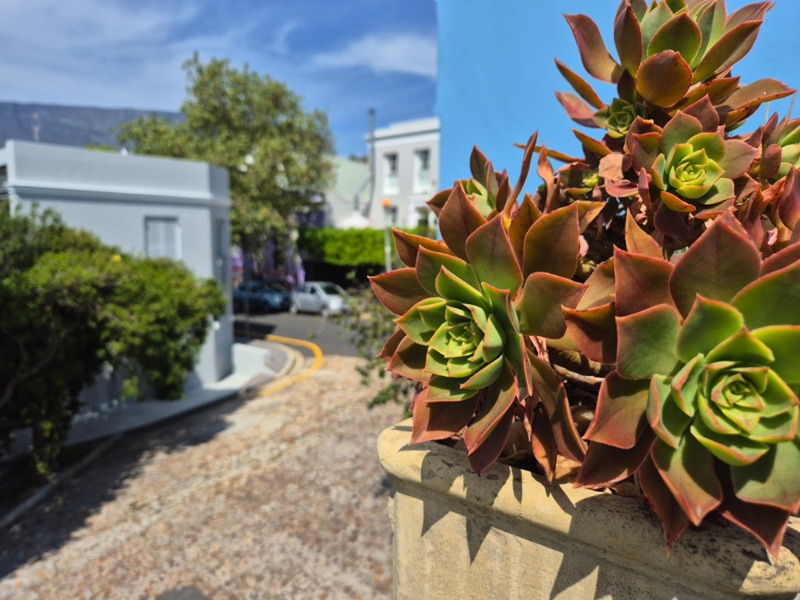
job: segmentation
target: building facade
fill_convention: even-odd
[[[67,225],[92,232],[104,242],[132,254],[153,257],[166,257],[181,261],[198,277],[218,279],[229,300],[227,313],[214,322],[188,385],[209,384],[220,380],[232,372],[233,317],[230,311],[230,205],[228,175],[226,170],[199,161],[100,152],[65,146],[10,140],[0,151],[0,178],[12,210],[28,208],[35,203],[44,209],[51,208],[59,212]]]
[[[364,207],[368,205],[370,174],[368,163],[355,160],[336,157],[333,159],[334,165],[335,179],[330,188],[325,195],[325,226],[341,229],[369,227],[369,223],[362,213]]]
[[[370,154],[374,162],[374,188],[370,202],[363,212],[372,227],[382,228],[387,225],[402,227],[415,227],[423,219],[432,224],[433,216],[425,205],[439,188],[439,149],[440,129],[438,117],[396,123],[381,129],[376,129]]]

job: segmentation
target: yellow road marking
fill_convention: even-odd
[[[306,370],[293,377],[286,378],[259,388],[254,392],[257,397],[261,397],[280,390],[301,380],[309,376],[315,371],[320,368],[323,358],[323,354],[319,346],[309,341],[268,334],[261,336],[264,340],[303,347],[310,350],[314,355],[314,361],[310,367]],[[257,333],[256,335],[250,335],[251,339],[259,337]],[[238,333],[243,334],[240,330]]]

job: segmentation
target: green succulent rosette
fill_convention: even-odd
[[[756,536],[773,555],[779,550],[789,515],[800,509],[800,440],[797,427],[800,416],[800,246],[791,246],[764,261],[737,221],[728,215],[716,220],[675,265],[656,257],[617,250],[614,257],[617,322],[616,370],[603,382],[595,419],[585,437],[592,441],[578,481],[584,485],[609,485],[635,473],[643,491],[663,523],[667,542],[670,546],[688,524],[699,525],[712,510]]]
[[[634,135],[631,143],[634,169],[645,169],[648,180],[658,191],[657,196],[669,210],[680,213],[696,213],[700,216],[717,214],[720,204],[734,199],[735,193],[734,180],[743,175],[750,166],[757,150],[740,140],[724,138],[715,127],[716,120],[711,112],[711,105],[705,104],[709,118],[698,117],[679,111],[664,127],[659,134]],[[644,146],[658,142],[658,152],[647,151]]]
[[[600,109],[595,115],[595,119],[600,126],[605,129],[607,133],[611,138],[618,139],[624,138],[628,132],[637,115],[634,106],[628,102],[617,98],[612,101],[611,105]]]
[[[406,267],[370,279],[378,299],[397,316],[397,329],[381,353],[392,373],[419,382],[419,391],[413,403],[413,443],[460,435],[464,440],[472,468],[480,473],[500,456],[514,419],[531,419],[532,451],[548,476],[552,478],[557,453],[580,462],[585,449],[571,421],[564,387],[544,357],[537,355],[545,345],[533,346],[530,337],[559,338],[567,332],[561,306],[576,300],[582,286],[570,279],[578,265],[580,232],[602,208],[600,203],[579,202],[543,215],[528,196],[507,211],[498,211],[498,199],[488,217],[484,216],[486,197],[475,198],[459,181],[439,208],[441,242],[395,230],[396,249]],[[500,198],[506,193],[507,184],[500,184]]]

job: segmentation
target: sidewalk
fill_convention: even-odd
[[[124,402],[106,411],[83,412],[76,415],[66,441],[66,446],[94,441],[123,433],[142,429],[188,413],[260,387],[298,367],[303,359],[298,352],[284,345],[264,340],[253,340],[249,343],[235,343],[233,347],[234,371],[227,377],[215,383],[189,390],[183,399],[166,401],[154,399]],[[10,451],[11,455],[26,451],[30,443],[29,435],[21,434],[13,441]]]

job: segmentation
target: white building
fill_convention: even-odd
[[[375,162],[375,186],[371,201],[365,212],[372,227],[384,227],[388,216],[389,224],[401,227],[414,227],[419,223],[421,214],[427,215],[431,223],[433,218],[425,205],[439,188],[439,154],[440,126],[438,117],[421,119],[392,124],[388,127],[374,130],[374,148],[371,153]]]
[[[199,161],[100,152],[65,146],[10,140],[0,151],[0,178],[12,207],[37,203],[43,208],[52,208],[59,212],[67,225],[92,232],[104,242],[136,255],[173,258],[181,261],[198,277],[218,279],[229,298],[228,312],[215,323],[201,352],[191,384],[209,384],[220,380],[232,372],[233,317],[230,311],[230,205],[228,175],[226,170]]]
[[[363,210],[369,205],[369,166],[364,162],[337,157],[333,158],[335,178],[330,190],[325,193],[326,207],[326,214],[325,225],[339,229],[358,228],[369,227],[369,222],[363,215]]]

